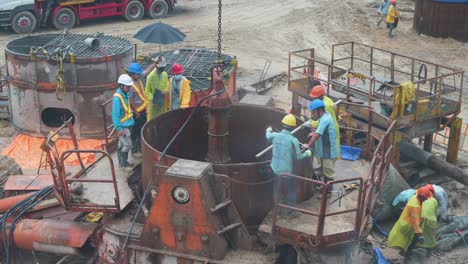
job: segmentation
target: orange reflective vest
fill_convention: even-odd
[[[140,113],[140,112],[145,111],[148,105],[148,100],[145,93],[141,91],[135,83],[134,82],[133,86],[132,86],[136,93],[143,103],[135,110]],[[143,90],[143,84],[141,80],[139,80],[140,86]]]
[[[120,100],[120,101],[125,113],[124,116],[120,118],[120,122],[122,123],[132,118],[133,116],[132,109],[131,111],[130,103],[127,104],[121,94],[115,92],[114,97],[118,97]]]

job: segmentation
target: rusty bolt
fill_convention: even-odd
[[[202,240],[200,241],[204,244],[207,244],[209,240],[209,239],[208,235],[202,235],[200,239]]]
[[[185,240],[185,234],[183,232],[179,231],[178,233],[177,231],[176,237],[177,241],[181,241],[180,242],[184,240]]]

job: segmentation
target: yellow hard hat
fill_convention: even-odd
[[[292,127],[295,127],[296,125],[296,119],[294,115],[293,114],[289,114],[287,115],[282,119],[282,123],[285,125]]]

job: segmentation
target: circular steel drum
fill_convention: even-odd
[[[213,164],[216,173],[227,175],[236,180],[251,183],[262,182],[271,179],[270,166],[271,151],[259,159],[255,158],[256,154],[268,146],[265,136],[265,129],[271,125],[277,129],[281,129],[281,120],[285,113],[274,109],[240,104],[232,106],[229,123],[229,130],[228,149],[231,159],[230,163],[222,164]],[[147,122],[142,131],[142,138],[143,146],[142,151],[143,163],[142,187],[144,191],[154,172],[154,185],[158,185],[158,178],[163,177],[163,170],[155,170],[154,167],[162,152],[173,136],[192,112],[194,108],[189,108],[167,112]],[[168,151],[161,164],[170,167],[178,158],[201,161],[206,161],[208,146],[208,136],[207,132],[208,126],[208,110],[205,106],[197,110],[192,119],[178,137]],[[236,183],[232,180],[230,193],[233,201],[244,223],[253,234],[266,215],[273,207],[273,182],[257,185],[249,185]],[[310,159],[296,162],[295,175],[309,176],[312,170]],[[298,201],[310,195],[310,186],[303,183],[297,183]],[[308,131],[304,129],[297,134],[300,141],[305,143]]]
[[[117,78],[132,60],[132,44],[127,40],[122,38],[100,35],[95,36],[82,34],[45,34],[19,38],[8,43],[5,49],[9,84],[9,96],[11,104],[10,112],[13,125],[18,131],[35,135],[43,135],[60,126],[64,121],[72,117],[78,137],[91,137],[102,138],[104,134],[104,128],[101,104],[111,98],[115,90]],[[66,51],[63,61],[63,78],[66,92],[56,95],[57,81],[57,72],[60,64],[54,55],[59,50]],[[85,38],[96,37],[100,42],[100,48],[92,49],[85,45]],[[110,121],[110,105],[107,111]]]

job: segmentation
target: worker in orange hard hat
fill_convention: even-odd
[[[182,75],[183,71],[183,67],[179,64],[173,64],[172,68],[172,72],[173,76],[169,80],[169,99],[168,110],[174,110],[180,108],[184,108],[189,107],[190,100],[191,96],[190,81]]]
[[[389,37],[392,37],[392,32],[397,26],[399,21],[400,15],[400,13],[396,6],[396,0],[390,0],[390,6],[388,10],[386,21],[387,22],[388,34]]]
[[[412,196],[408,202],[399,218],[391,230],[388,240],[388,247],[396,247],[400,249],[402,255],[411,251],[417,243],[424,243],[425,239],[423,235],[423,231],[421,227],[422,217],[423,203],[432,196],[431,191],[427,188],[419,188],[414,196]]]

